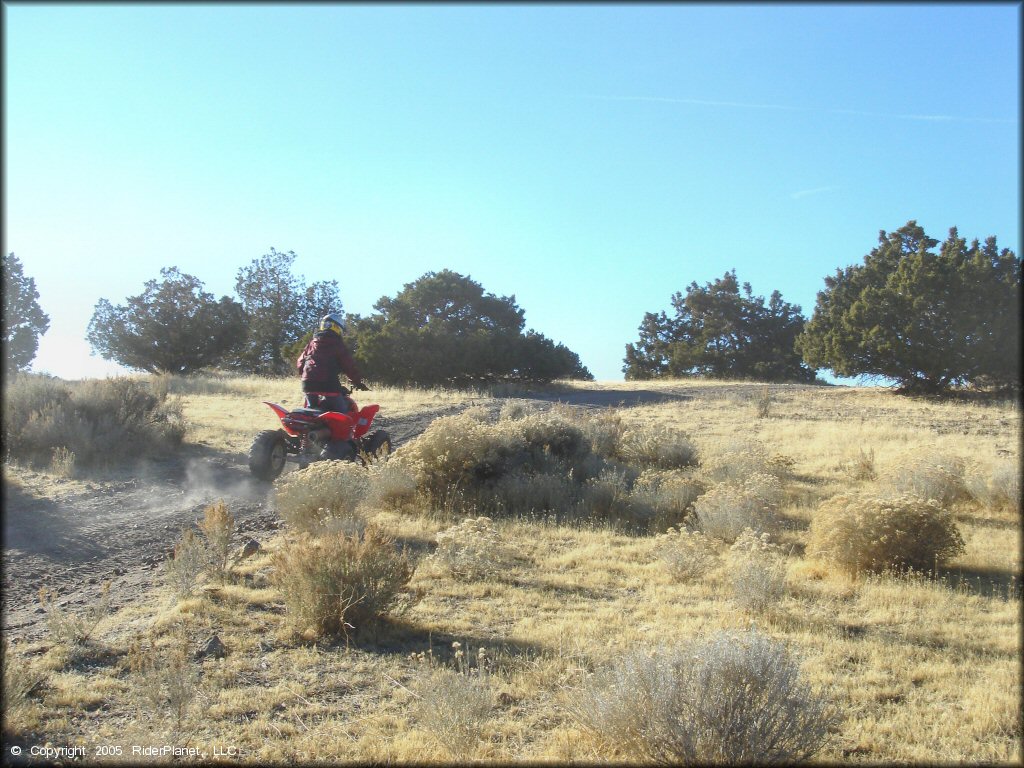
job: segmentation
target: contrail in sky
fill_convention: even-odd
[[[947,115],[907,114],[896,114],[847,109],[842,109],[811,107],[801,107],[778,104],[708,100],[682,98],[639,96],[582,96],[586,99],[610,101],[637,101],[704,106],[754,109],[851,115],[932,122],[996,123],[1001,124],[1017,124],[1019,120],[979,117],[968,117]]]

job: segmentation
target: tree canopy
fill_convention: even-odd
[[[3,340],[4,374],[8,375],[28,367],[38,351],[38,338],[49,329],[49,318],[43,311],[38,302],[39,296],[34,279],[24,274],[23,265],[13,252],[3,256],[2,272],[4,325]]]
[[[151,372],[191,373],[201,368],[223,364],[246,340],[246,318],[242,306],[227,296],[217,300],[203,289],[203,283],[197,278],[172,267],[161,269],[161,280],[147,280],[142,294],[127,298],[125,304],[114,306],[106,299],[99,299],[88,327],[87,339],[95,352],[126,367]]]
[[[904,392],[941,393],[956,385],[972,384],[1006,388],[1020,385],[1019,333],[1021,261],[1009,250],[998,251],[995,236],[967,245],[954,226],[937,254],[934,249],[940,242],[929,237],[914,220],[895,232],[879,234],[879,245],[864,257],[863,264],[850,266],[825,279],[826,289],[818,294],[815,312],[797,343],[807,362],[845,376],[885,377],[896,381]]]
[[[470,278],[449,270],[429,272],[403,288],[395,297],[383,297],[373,306],[377,313],[365,318],[354,317],[351,322],[356,358],[365,377],[385,384],[429,386],[439,385],[462,386],[506,381],[545,382],[558,378],[592,379],[591,375],[572,351],[533,331],[524,332],[524,311],[516,305],[515,297],[500,297],[485,292],[482,286]]]
[[[749,283],[739,284],[734,268],[715,281],[701,286],[692,281],[685,295],[677,291],[670,299],[675,315],[646,313],[639,328],[640,337],[637,343],[627,345],[623,370],[627,379],[637,380],[664,377],[702,376],[731,379],[751,379],[767,381],[813,381],[816,373],[804,365],[793,344],[805,323],[799,306],[786,303],[778,291],[773,291],[767,304],[762,296],[754,296]]]
[[[251,262],[249,266],[239,269],[236,278],[236,292],[247,316],[248,326],[247,342],[234,361],[234,366],[258,374],[279,374],[291,372],[292,361],[286,359],[282,351],[318,324],[321,317],[330,312],[340,312],[342,308],[336,280],[318,281],[306,286],[304,277],[292,275],[292,267],[297,257],[294,252],[281,253],[272,248],[270,252]]]

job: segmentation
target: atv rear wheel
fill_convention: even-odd
[[[264,430],[257,435],[249,451],[249,468],[253,475],[262,480],[272,481],[278,477],[284,469],[287,450],[285,435],[282,430]]]
[[[364,438],[361,442],[361,449],[362,453],[369,457],[376,458],[383,458],[390,454],[392,450],[391,438],[387,432],[383,430],[377,430]]]

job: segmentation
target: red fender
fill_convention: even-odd
[[[352,438],[355,424],[350,416],[339,412],[328,411],[320,415],[319,419],[325,423],[330,429],[332,440],[347,440]]]
[[[369,405],[364,407],[358,412],[355,423],[355,437],[360,438],[368,432],[375,416],[380,409],[380,405]]]
[[[361,437],[368,432],[375,416],[379,410],[380,405],[369,405],[351,415],[330,411],[322,413],[318,418],[330,429],[332,440],[347,440]],[[295,436],[299,434],[288,427],[284,420],[290,411],[275,403],[263,401],[265,405],[271,408],[281,421],[283,429],[290,435]]]
[[[282,423],[282,427],[286,433],[294,437],[298,435],[298,433],[291,429],[285,424],[284,419],[289,412],[288,410],[277,404],[267,401],[263,401],[263,403],[272,409]]]
[[[289,412],[278,404],[267,401],[263,401],[263,403],[272,409],[280,420]]]

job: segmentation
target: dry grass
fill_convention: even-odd
[[[756,616],[741,605],[726,559],[693,578],[678,578],[667,566],[655,535],[625,535],[603,524],[555,523],[552,517],[492,518],[491,527],[512,555],[500,577],[465,581],[419,566],[405,588],[420,598],[396,620],[381,623],[376,636],[354,645],[299,637],[273,569],[292,543],[283,535],[233,569],[234,582],[215,592],[173,603],[143,599],[97,626],[98,639],[111,648],[115,661],[81,666],[45,645],[18,650],[44,678],[7,726],[28,742],[83,745],[149,743],[174,722],[166,702],[160,720],[140,718],[127,656],[134,626],[150,627],[150,641],[168,653],[182,627],[193,640],[216,632],[229,650],[225,659],[194,661],[196,693],[183,721],[192,745],[212,756],[214,747],[233,746],[247,763],[374,762],[590,762],[636,759],[636,754],[613,748],[573,717],[574,692],[641,648],[709,649],[722,632],[743,635],[753,618],[769,649],[785,648],[789,662],[766,651],[765,675],[786,673],[794,691],[829,699],[841,715],[813,757],[828,763],[1020,763],[1020,509],[1008,478],[1019,464],[1020,412],[1012,405],[919,401],[872,389],[770,386],[770,413],[758,419],[756,403],[765,385],[694,382],[580,384],[576,391],[600,406],[621,397],[628,405],[604,413],[606,445],[615,445],[614,419],[691,436],[699,460],[733,444],[760,446],[758,466],[778,484],[774,505],[781,526],[772,540],[784,551],[785,590]],[[806,555],[811,529],[828,499],[853,492],[875,494],[887,473],[913,455],[960,458],[966,490],[947,510],[967,546],[934,577],[886,573],[851,578],[844,570]],[[369,493],[361,514],[413,551],[429,551],[453,521],[398,492],[401,503],[376,502]],[[298,397],[295,382],[266,382],[242,393],[181,394],[190,423],[214,404],[239,414],[277,385]],[[471,656],[482,646],[494,660],[482,681],[459,672],[453,640]],[[237,437],[201,426],[187,435],[232,455]],[[432,393],[384,393],[405,413],[431,406]],[[681,473],[709,490],[729,482],[708,476],[714,462]],[[430,699],[452,701],[476,703],[431,719]],[[872,455],[876,477],[848,469],[862,455]],[[531,410],[508,406],[503,420],[519,421]],[[435,393],[434,406],[461,402],[452,393]],[[579,424],[599,456],[594,429]],[[264,422],[242,429],[246,443]],[[433,656],[437,662],[428,666],[414,654]]]

